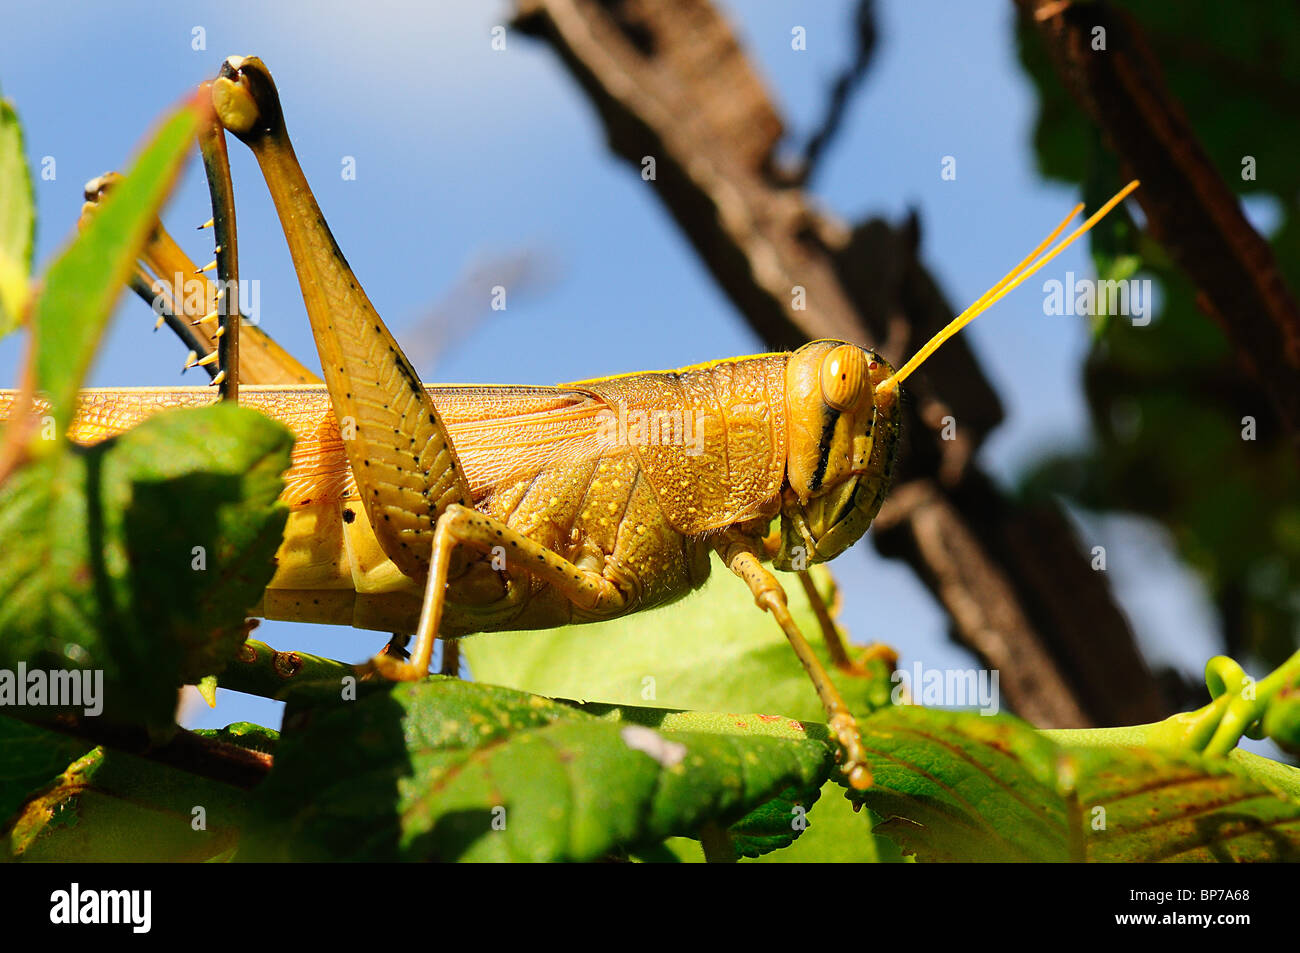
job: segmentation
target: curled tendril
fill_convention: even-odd
[[[1218,655],[1206,662],[1205,679],[1212,702],[1196,711],[1177,714],[1161,722],[1146,726],[1142,732],[1146,743],[1200,752],[1210,756],[1226,756],[1244,736],[1257,739],[1270,737],[1287,750],[1300,750],[1300,651],[1274,671],[1256,682],[1234,659]]]
[[[1205,679],[1211,698],[1216,699],[1226,693],[1238,694],[1248,682],[1252,684],[1254,680],[1250,678],[1236,661],[1226,656],[1215,656],[1206,663]]]
[[[1213,700],[1225,695],[1230,695],[1248,698],[1254,690],[1255,682],[1234,659],[1224,656],[1216,656],[1207,662],[1205,676],[1207,687]],[[1266,734],[1261,726],[1262,717],[1251,722],[1244,730],[1245,736],[1257,740],[1264,738]]]

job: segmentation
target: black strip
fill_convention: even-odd
[[[829,455],[834,432],[840,416],[840,411],[828,406],[825,411],[829,415],[823,426],[823,430],[819,447],[819,462],[810,486],[810,490],[815,491],[820,489],[829,464]]]

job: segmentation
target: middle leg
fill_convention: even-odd
[[[448,578],[453,552],[459,545],[487,554],[499,546],[506,550],[507,571],[540,580],[558,591],[575,607],[598,616],[617,614],[628,607],[628,598],[618,586],[597,572],[582,568],[497,519],[465,506],[452,504],[437,520],[420,618],[409,662],[380,654],[370,662],[374,669],[392,680],[417,680],[427,675],[446,606]]]

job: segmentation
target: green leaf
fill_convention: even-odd
[[[1059,861],[1068,859],[1067,806],[1054,786],[1060,749],[1018,721],[1002,716],[988,717],[912,707],[900,707],[875,714],[862,726],[875,784],[863,794],[863,802],[885,820],[876,832],[892,839],[922,860]]]
[[[236,846],[245,817],[248,794],[243,790],[118,751],[97,747],[73,763],[43,790],[32,796],[4,831],[4,856],[11,860],[93,862],[171,862],[227,859]],[[200,732],[226,742],[256,749],[273,741],[274,732],[242,723],[220,731]]]
[[[1072,767],[1080,779],[1074,798],[1078,805],[1084,855],[1089,862],[1214,861],[1300,861],[1300,804],[1245,771],[1235,759],[1212,759],[1155,750],[1094,748],[1071,751]]]
[[[0,716],[0,824],[10,818],[33,791],[51,782],[72,762],[86,754],[93,746],[84,741],[28,724],[9,717]]]
[[[796,720],[770,715],[741,715],[705,712],[676,711],[590,703],[580,706],[582,710],[608,720],[637,724],[665,732],[705,732],[718,735],[761,736],[785,738],[801,742],[809,737],[808,726]],[[803,833],[804,826],[799,823],[823,794],[819,779],[816,783],[784,790],[732,824],[729,829],[736,854],[741,857],[756,857],[788,846]],[[843,798],[843,787],[832,783],[826,786],[835,790],[831,797]],[[817,738],[825,738],[824,729],[818,724],[814,729]]]
[[[874,813],[864,808],[855,812],[839,781],[830,781],[822,788],[821,796],[807,816],[807,828],[790,847],[756,858],[759,862],[782,863],[867,863],[900,862],[904,859],[898,847],[890,840],[873,834]]]
[[[562,703],[501,688],[437,677],[420,683],[364,687],[357,701],[342,700],[338,686],[306,686],[291,694],[273,771],[256,792],[258,810],[240,859],[467,860],[595,860],[617,850],[649,848],[670,836],[692,834],[708,821],[730,824],[789,788],[821,783],[832,769],[832,754],[823,737],[808,737],[804,729],[751,717],[742,728],[732,717],[651,711],[605,710],[601,718]]]
[[[76,408],[76,394],[105,328],[114,303],[135,266],[135,260],[154,223],[160,207],[171,190],[186,153],[194,141],[200,116],[195,106],[185,106],[166,121],[125,178],[110,191],[86,227],[50,267],[44,280],[44,289],[35,303],[33,326],[36,337],[36,385],[47,393],[59,433],[65,432]]]
[[[19,469],[0,490],[0,631],[0,668],[101,670],[106,715],[170,725],[178,686],[219,671],[245,638],[245,609],[256,603],[271,574],[287,511],[276,502],[289,461],[290,435],[282,426],[247,408],[222,404],[161,413],[121,436],[87,448],[71,447]]]
[[[1185,725],[1174,731],[1165,730],[1185,717],[1187,712],[1153,724],[1113,728],[1044,730],[1039,733],[1067,749],[1088,748],[1147,748],[1170,751],[1176,754],[1196,750],[1188,746],[1194,743],[1194,736],[1185,731]],[[1227,756],[1239,772],[1274,790],[1281,796],[1300,802],[1300,770],[1295,767],[1253,754],[1240,748],[1233,748]]]
[[[194,729],[191,733],[266,754],[274,754],[280,735],[279,731],[249,722],[234,722],[221,729]]]
[[[822,789],[815,785],[787,789],[743,817],[728,828],[735,852],[740,857],[755,858],[790,846],[806,829],[807,813],[820,798]],[[843,797],[842,788],[830,795]],[[828,784],[828,788],[834,789],[836,785]]]
[[[813,687],[777,624],[755,605],[745,586],[714,559],[712,578],[701,591],[670,606],[602,623],[539,631],[479,634],[461,641],[462,649],[476,680],[555,697],[711,711],[764,712],[810,721],[824,721],[826,717]],[[831,668],[816,619],[800,586],[795,582],[787,587],[792,615],[819,654],[852,711],[863,714],[888,703],[892,687],[888,665],[878,661],[869,666],[869,677],[854,676]],[[819,587],[834,605],[834,583],[824,566],[813,569]]]
[[[35,217],[32,179],[24,155],[22,129],[16,113],[8,100],[0,99],[0,338],[10,332],[21,318],[27,301],[34,243]]]
[[[1241,759],[1211,759],[1171,751],[1117,747],[1064,748],[1012,718],[898,707],[872,716],[863,729],[876,784],[861,799],[885,820],[875,829],[924,861],[1021,861],[1300,860],[1300,804],[1277,779],[1243,765]]]
[[[823,787],[815,804],[806,817],[807,827],[790,846],[764,853],[760,856],[743,855],[743,862],[772,863],[894,863],[907,861],[896,844],[884,837],[875,836],[869,833],[878,820],[871,811],[864,809],[855,812],[838,781],[829,781]],[[638,859],[646,861],[699,863],[705,861],[701,845],[689,837],[668,838],[658,856],[639,855]],[[739,853],[746,842],[740,828],[746,823],[743,819],[731,828]],[[766,808],[759,808],[756,814],[764,812]]]

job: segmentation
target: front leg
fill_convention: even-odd
[[[774,575],[763,565],[758,555],[763,546],[761,533],[751,533],[733,526],[720,534],[714,542],[714,547],[728,568],[748,585],[758,606],[773,614],[812,681],[827,713],[829,728],[843,750],[845,758],[841,769],[852,788],[862,790],[871,787],[872,779],[856,721],[824,668],[790,614],[784,589]]]

